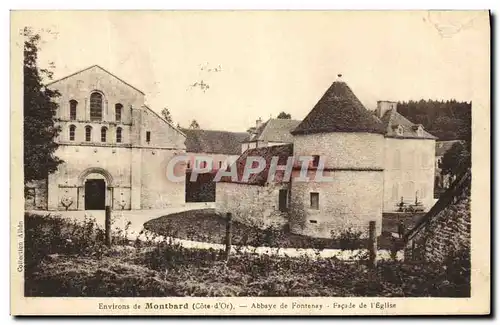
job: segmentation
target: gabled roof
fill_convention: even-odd
[[[282,145],[249,149],[247,150],[236,160],[235,165],[229,167],[237,169],[237,179],[236,183],[251,185],[256,185],[263,186],[267,184],[269,169],[271,165],[271,161],[273,157],[278,157],[278,165],[286,165],[288,158],[293,155],[293,144],[285,144],[287,145]],[[262,157],[266,160],[266,165],[263,171],[257,174],[251,174],[247,182],[242,181],[247,158],[253,156]],[[279,183],[283,182],[284,170],[277,170],[275,173],[274,182]],[[231,177],[227,176],[221,177],[221,182],[232,182]]]
[[[233,132],[212,130],[192,129],[181,129],[186,136],[186,140],[185,143],[187,152],[200,153],[222,154],[231,155],[239,155],[241,152],[241,142],[249,135],[245,132]]]
[[[108,74],[112,76],[128,86],[139,92],[144,95],[146,95],[142,91],[123,80],[107,70],[98,65],[93,65],[89,67],[84,69],[83,69],[71,74],[64,77],[51,82],[45,86],[49,86],[53,84],[58,82],[76,75],[93,68],[96,67],[102,70]]]
[[[261,141],[268,142],[293,143],[293,137],[290,132],[294,129],[299,125],[301,121],[297,120],[285,119],[270,119],[264,123],[256,130],[254,134],[250,135],[245,142]]]
[[[459,143],[463,144],[466,142],[462,140],[450,140],[448,141],[437,141],[436,144],[435,155],[438,156],[443,156],[446,152],[450,150],[455,143]]]
[[[330,132],[363,132],[384,134],[384,128],[380,120],[368,111],[359,100],[345,82],[335,80],[332,84],[310,112],[291,134],[308,134]]]
[[[186,137],[186,136],[179,128],[175,126],[170,122],[166,120],[159,114],[146,105],[141,105],[150,112],[152,113],[158,118],[168,125],[173,129],[183,136]]]
[[[413,123],[399,113],[394,109],[390,109],[384,113],[381,119],[386,131],[386,137],[403,138],[426,139],[431,139],[435,140],[437,138],[422,128],[422,133],[420,136],[417,131],[418,124]],[[397,129],[399,125],[402,129],[402,133],[398,135]]]

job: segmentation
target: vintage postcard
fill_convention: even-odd
[[[483,315],[490,314],[490,13],[483,11],[11,11],[11,314],[18,315]]]

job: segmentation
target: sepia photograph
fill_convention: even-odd
[[[489,313],[489,235],[490,17],[487,11],[11,11],[11,120],[12,144],[12,193],[12,302],[18,312],[31,301],[34,313],[43,313],[51,298],[94,298],[84,313],[267,314],[389,313],[420,314],[432,307],[432,297],[449,304],[435,313],[459,313],[458,304],[476,301],[478,313]],[[410,298],[426,298],[427,307],[421,309],[400,305]],[[60,299],[68,302],[68,315],[80,307],[73,300]]]

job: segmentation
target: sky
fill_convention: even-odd
[[[303,119],[339,74],[368,109],[375,109],[377,100],[401,101],[427,99],[470,101],[478,95],[477,89],[484,86],[485,74],[484,63],[489,60],[489,25],[487,12],[360,12],[327,12],[259,11],[255,12],[121,11],[34,11],[12,13],[12,35],[23,26],[30,26],[43,37],[38,61],[41,67],[47,67],[49,62],[54,62],[54,79],[58,79],[82,69],[97,64],[144,92],[148,106],[158,112],[168,107],[175,122],[186,128],[192,119],[196,119],[202,128],[245,132],[260,117],[265,120],[284,111],[291,114],[293,119]],[[202,82],[210,87],[204,90],[190,85]],[[22,50],[19,45],[12,50]]]

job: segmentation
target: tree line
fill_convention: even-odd
[[[448,101],[425,100],[402,102],[398,102],[397,111],[414,123],[421,124],[429,132],[439,138],[440,141],[449,140],[461,140],[470,141],[471,137],[471,102],[459,102],[453,99]]]

